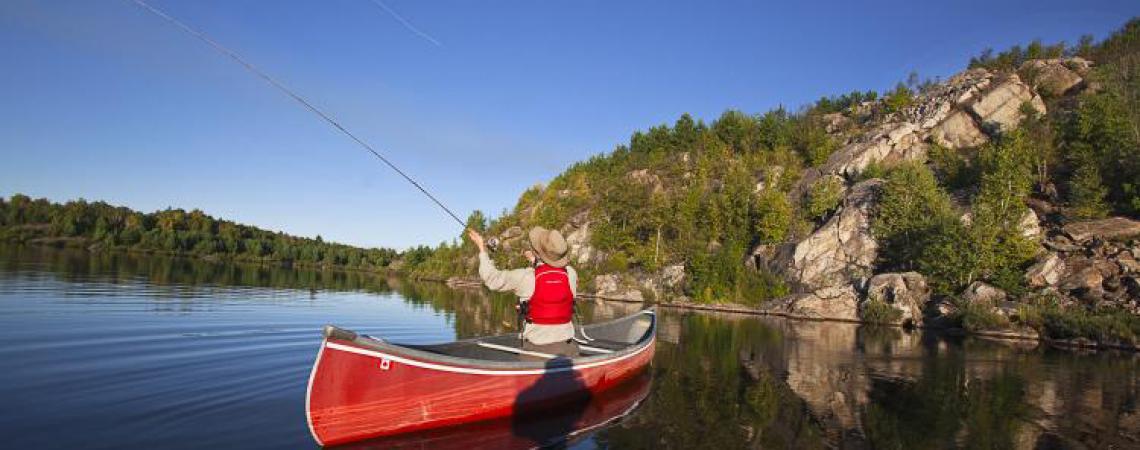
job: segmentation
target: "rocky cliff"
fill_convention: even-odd
[[[610,299],[696,303],[747,304],[748,308],[797,317],[879,322],[910,326],[962,325],[965,317],[977,328],[1035,336],[1044,321],[1041,308],[1079,308],[1086,312],[1127,313],[1122,332],[1098,340],[1131,347],[1140,328],[1140,221],[1123,216],[1085,220],[1070,207],[1076,188],[1058,194],[1057,181],[1080,170],[1063,149],[1031,149],[1034,170],[1062,172],[1040,174],[1030,194],[1005,207],[1019,218],[1006,225],[1031,246],[1030,260],[1017,259],[1018,280],[972,275],[949,293],[920,270],[891,271],[875,228],[886,171],[901,164],[937,166],[948,153],[966,168],[979,166],[978,149],[1007,140],[1030,120],[1061,123],[1105,89],[1091,59],[1074,56],[1023,60],[1018,66],[1002,69],[975,67],[933,84],[885,97],[857,96],[837,112],[817,105],[793,116],[781,110],[752,118],[729,112],[709,127],[686,116],[675,125],[635,134],[629,146],[574,167],[549,184],[528,190],[514,210],[486,226],[502,243],[499,262],[514,264],[527,227],[539,224],[559,228],[570,242],[573,263],[583,272],[584,291]],[[979,187],[967,185],[948,188],[958,221],[968,226],[974,219]],[[1086,330],[1053,338],[1088,337]],[[474,260],[467,257],[465,271],[472,274]]]

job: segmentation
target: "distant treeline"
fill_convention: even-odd
[[[365,249],[342,244],[326,242],[319,236],[314,239],[293,236],[215,218],[199,210],[168,209],[151,213],[144,213],[99,201],[91,202],[80,200],[58,203],[17,194],[8,199],[0,198],[0,242],[47,243],[70,246],[90,246],[244,261],[294,263],[303,265],[328,266],[370,270],[387,268],[400,258],[401,252],[386,248]]]

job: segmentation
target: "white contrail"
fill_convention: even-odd
[[[444,47],[438,40],[417,28],[411,23],[389,7],[380,0],[370,0],[376,5],[385,11],[402,24],[403,26],[417,35],[430,42],[438,47]]]

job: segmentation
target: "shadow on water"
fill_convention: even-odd
[[[545,373],[532,385],[520,392],[515,400],[514,407],[515,414],[512,418],[512,430],[515,435],[529,440],[532,444],[540,447],[563,448],[566,440],[562,438],[570,434],[581,417],[591,399],[591,394],[583,381],[576,371],[569,369],[573,361],[565,356],[547,360]]]

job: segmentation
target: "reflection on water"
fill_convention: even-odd
[[[1140,448],[1140,415],[1137,410],[1140,359],[1131,353],[1079,354],[1062,351],[1028,348],[977,339],[965,339],[850,324],[793,321],[745,316],[673,313],[662,315],[662,341],[654,365],[654,390],[645,406],[627,422],[599,434],[597,440],[616,447],[815,448]]]
[[[513,298],[367,274],[199,262],[164,257],[0,247],[0,397],[6,400],[0,431],[5,447],[54,448],[312,448],[303,415],[304,385],[325,322],[398,341],[433,342],[512,331],[514,324]],[[594,399],[566,419],[556,411],[532,419],[580,431],[564,443],[573,448],[1140,448],[1140,414],[1137,410],[1140,357],[1124,353],[1085,354],[855,325],[665,310],[661,311],[657,355],[650,370],[652,378],[618,399]],[[510,442],[560,442],[538,428],[507,421],[401,438],[404,447],[498,447]],[[584,303],[584,315],[592,320],[626,315],[640,306],[626,303]],[[642,405],[616,424],[607,419],[623,416],[632,403]],[[384,448],[398,442],[370,443],[363,448]]]

